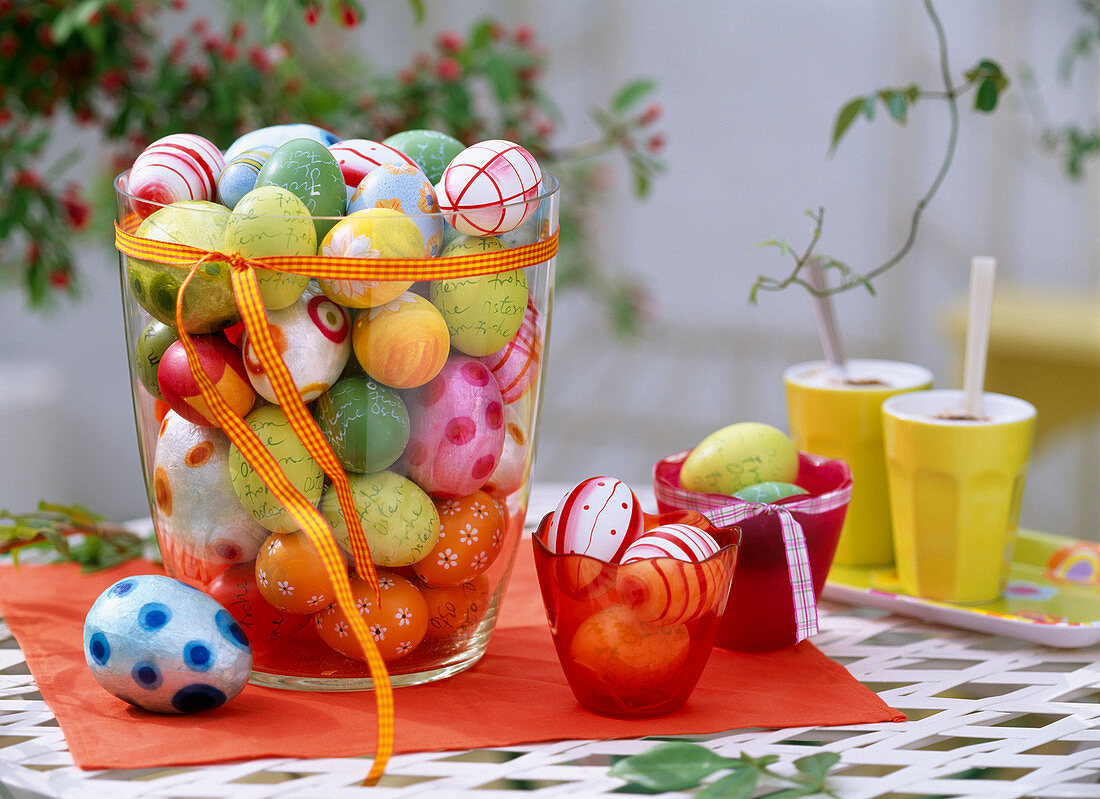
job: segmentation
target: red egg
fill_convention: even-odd
[[[570,644],[571,667],[589,679],[593,678],[615,690],[632,692],[659,691],[675,674],[687,659],[691,639],[685,626],[658,626],[644,623],[622,605],[613,605],[597,612],[580,625]]]
[[[364,139],[346,139],[327,146],[331,153],[335,156],[340,168],[346,185],[351,188],[357,187],[364,177],[376,167],[385,164],[396,164],[416,166],[415,162],[407,156],[394,148],[376,141]]]
[[[248,379],[240,352],[220,334],[192,335],[200,366],[231,409],[243,418],[252,408],[256,399],[256,394]],[[182,342],[177,340],[169,346],[160,362],[157,375],[158,383],[165,400],[174,411],[193,423],[213,427],[218,427],[211,410],[202,395],[198,383],[192,374]]]

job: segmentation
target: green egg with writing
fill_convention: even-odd
[[[733,494],[734,497],[747,502],[758,503],[772,503],[780,499],[791,496],[808,494],[806,490],[792,483],[776,481],[767,481],[747,486]]]
[[[206,201],[180,201],[159,209],[144,220],[135,232],[137,236],[161,242],[175,242],[208,251],[221,252],[224,242],[229,209],[219,204]],[[183,325],[189,333],[208,333],[220,330],[237,321],[239,315],[230,282],[230,267],[225,261],[209,261],[199,267],[184,294],[182,306]],[[127,281],[133,296],[142,307],[159,322],[174,327],[177,294],[188,273],[189,268],[127,257]]]
[[[275,405],[265,405],[249,413],[245,420],[267,450],[271,454],[292,484],[314,505],[320,500],[324,489],[324,475],[319,465],[315,462],[297,436],[282,409]],[[299,530],[300,526],[277,498],[270,491],[236,446],[230,445],[229,464],[231,484],[240,502],[259,524],[271,531],[285,534]]]
[[[731,495],[748,486],[769,481],[793,482],[798,472],[798,455],[796,447],[788,436],[776,428],[766,424],[753,422],[743,422],[727,426],[707,436],[685,459],[680,474],[680,486],[691,491]]]
[[[313,217],[340,217],[346,212],[347,190],[338,161],[325,145],[313,139],[296,138],[284,143],[270,155],[257,176],[256,188],[273,185],[286,188],[300,199]],[[317,240],[321,241],[335,223],[337,219],[314,219]]]
[[[382,143],[397,150],[412,159],[421,169],[432,184],[437,183],[443,172],[453,159],[466,148],[461,141],[445,133],[427,129],[414,129],[396,133],[385,139]]]
[[[306,205],[292,192],[280,186],[268,185],[251,190],[240,199],[227,219],[225,251],[238,253],[246,258],[315,255],[317,251],[317,239],[316,228]],[[256,272],[263,304],[272,311],[289,307],[300,297],[310,280],[309,276],[261,269]]]
[[[314,411],[319,427],[344,468],[353,472],[373,472],[385,469],[394,463],[402,454],[410,436],[410,421],[406,405],[397,392],[366,377],[347,377],[340,380],[318,398],[314,406]]]
[[[440,312],[447,324],[453,346],[464,354],[474,357],[481,357],[497,352],[512,340],[522,323],[528,300],[527,274],[521,269],[467,278],[433,281],[430,288],[430,299]],[[494,237],[463,236],[444,246],[439,257],[466,255],[507,249]]]
[[[397,567],[411,565],[426,556],[436,544],[440,533],[439,515],[432,500],[419,486],[407,478],[387,470],[366,474],[348,474],[352,495],[374,564],[385,567]],[[346,551],[351,552],[348,533],[335,489],[330,485],[325,491],[320,508],[331,527],[337,541]]]
[[[135,370],[140,381],[153,396],[159,399],[164,399],[159,387],[157,376],[160,361],[168,347],[179,338],[174,328],[153,319],[142,331],[135,344]]]

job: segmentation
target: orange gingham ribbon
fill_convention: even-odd
[[[338,605],[348,618],[353,633],[366,654],[378,709],[378,736],[374,761],[365,783],[374,784],[381,777],[393,749],[394,717],[392,688],[386,667],[368,626],[357,611],[344,561],[326,519],[294,486],[246,422],[230,408],[200,364],[195,346],[183,324],[183,296],[196,271],[206,262],[225,261],[231,266],[231,285],[246,330],[284,412],[303,445],[333,483],[348,531],[356,569],[378,597],[378,580],[347,477],[301,397],[271,335],[255,272],[259,268],[329,279],[374,280],[428,280],[479,276],[532,266],[549,261],[557,252],[558,234],[520,248],[440,259],[360,259],[319,256],[275,256],[247,260],[238,253],[221,253],[172,242],[155,241],[133,234],[139,221],[133,213],[124,219],[125,228],[116,222],[116,248],[130,257],[188,268],[188,274],[178,290],[175,312],[176,327],[193,375],[218,424],[314,545],[329,578]]]

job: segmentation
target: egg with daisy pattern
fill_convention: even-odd
[[[356,610],[366,624],[372,638],[384,661],[389,662],[401,658],[415,650],[427,633],[429,616],[427,604],[421,593],[412,582],[395,572],[378,568],[379,591],[377,597],[366,581],[354,575],[350,580]],[[350,658],[365,661],[367,656],[352,629],[347,614],[335,603],[313,616],[316,628],[322,640],[332,648]]]

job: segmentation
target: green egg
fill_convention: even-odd
[[[435,545],[441,532],[437,509],[429,496],[413,481],[387,470],[368,474],[349,474],[353,498],[374,563],[384,567],[397,567],[410,565],[427,555]],[[346,551],[351,551],[348,533],[335,489],[330,486],[325,490],[320,509],[331,526],[335,538]]]
[[[227,219],[225,251],[239,253],[246,258],[259,258],[271,256],[290,256],[315,255],[317,251],[317,239],[316,228],[307,207],[298,196],[280,186],[268,185],[251,190],[240,199]],[[290,306],[300,297],[310,280],[309,276],[261,269],[256,271],[259,288],[265,307],[271,310],[279,310]]]
[[[164,399],[159,388],[157,373],[160,361],[168,347],[179,338],[174,328],[154,320],[143,329],[135,344],[135,371],[140,381],[153,396],[159,399]]]
[[[267,186],[279,186],[288,190],[300,199],[313,217],[340,217],[346,212],[347,190],[338,161],[325,145],[313,139],[298,138],[290,140],[279,147],[270,155],[258,174],[255,189]],[[321,241],[335,223],[334,219],[314,219],[317,242]]]
[[[245,420],[294,486],[314,505],[320,500],[324,487],[324,475],[319,465],[315,462],[297,436],[282,409],[275,405],[265,405],[249,413]],[[285,534],[301,529],[299,525],[276,497],[270,491],[250,464],[246,461],[236,445],[230,445],[229,464],[231,484],[241,503],[259,524],[271,531]]]
[[[136,235],[156,241],[181,243],[204,250],[221,252],[224,244],[228,210],[220,204],[204,201],[181,201],[159,209],[144,220],[136,231]],[[219,330],[237,321],[239,316],[230,281],[230,267],[223,261],[210,261],[198,269],[183,297],[183,324],[189,333],[207,333]],[[187,267],[170,265],[129,257],[127,261],[127,281],[136,300],[151,315],[161,323],[175,327],[175,305],[179,288],[189,271]]]
[[[433,281],[430,287],[430,299],[440,312],[447,324],[453,346],[468,356],[481,357],[497,352],[513,338],[521,326],[528,302],[528,289],[526,275],[522,269],[468,278]],[[497,238],[464,236],[447,245],[440,253],[441,257],[479,253],[505,249]]]
[[[805,489],[791,483],[776,481],[768,481],[748,486],[734,493],[734,497],[747,502],[758,503],[771,503],[783,498],[796,495],[804,495],[808,493]]]
[[[354,472],[376,472],[387,468],[399,458],[404,450],[410,435],[409,413],[401,397],[393,390],[365,377],[349,377],[340,380],[316,400],[314,410],[318,425],[344,468]]]
[[[447,134],[438,131],[423,129],[415,129],[400,132],[388,137],[382,143],[399,151],[413,160],[422,170],[432,184],[436,184],[449,163],[466,148],[459,140]]]
[[[770,481],[793,482],[798,472],[798,453],[791,439],[775,427],[761,423],[744,422],[727,426],[707,436],[685,459],[680,475],[680,486],[691,491],[731,495],[747,486]]]

